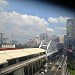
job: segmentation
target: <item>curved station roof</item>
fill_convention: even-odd
[[[0,51],[0,64],[7,62],[7,60],[8,60],[21,57],[30,55],[35,54],[37,54],[42,52],[46,52],[46,50],[38,48],[26,48],[28,49],[23,49],[11,50],[6,50],[2,51],[4,50]]]

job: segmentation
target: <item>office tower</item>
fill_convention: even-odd
[[[67,22],[67,40],[68,38],[67,42],[68,46],[74,48],[75,50],[75,19],[68,19]]]

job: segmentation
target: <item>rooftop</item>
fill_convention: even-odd
[[[0,51],[0,64],[7,62],[7,60],[11,60],[12,59],[21,57],[30,55],[35,54],[41,53],[42,52],[46,52],[46,50],[37,48],[29,48],[25,49],[21,49],[9,50],[4,50]]]

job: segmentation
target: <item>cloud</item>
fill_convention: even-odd
[[[9,34],[14,33],[14,35],[18,38],[17,36],[22,37],[20,36],[29,37],[34,37],[35,35],[35,38],[37,34],[38,35],[41,33],[49,32],[53,32],[53,29],[52,28],[48,28],[48,22],[43,18],[39,18],[41,17],[31,15],[23,14],[18,13],[14,11],[10,12],[6,12],[2,11],[0,13],[0,30],[3,29],[2,31]]]
[[[0,11],[4,9],[7,5],[8,4],[6,0],[0,0]]]
[[[47,31],[49,32],[53,32],[55,31],[51,28],[47,28]]]
[[[50,23],[58,23],[58,22],[57,18],[49,17],[48,20]]]
[[[56,18],[50,17],[48,18],[48,22],[53,23],[66,23],[67,19],[69,19],[69,17],[65,17],[61,16]]]
[[[66,27],[57,27],[57,29],[62,30],[66,30]]]

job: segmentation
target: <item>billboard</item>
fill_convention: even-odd
[[[67,49],[67,53],[68,52],[72,53],[73,51],[73,49]]]

